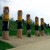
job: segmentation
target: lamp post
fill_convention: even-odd
[[[18,16],[17,25],[18,33],[17,31],[17,36],[18,38],[22,38],[22,10],[18,10]]]
[[[26,26],[27,30],[27,37],[31,37],[31,23],[30,14],[27,14],[26,17],[27,21],[26,19],[26,25],[27,27]]]
[[[45,19],[41,18],[41,35],[44,36],[44,20]]]
[[[39,19],[36,15],[35,20],[35,35],[38,36],[39,34]]]
[[[5,40],[9,39],[9,7],[7,6],[5,6],[3,10],[3,29],[2,27],[3,31],[3,39],[7,39]]]

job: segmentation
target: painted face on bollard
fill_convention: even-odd
[[[27,14],[26,16],[27,20],[27,24],[30,24],[31,23],[30,14]]]
[[[18,12],[18,16],[22,16],[22,10],[19,10]]]
[[[18,20],[22,21],[22,10],[18,10]]]
[[[36,15],[35,20],[35,26],[38,26],[39,24],[39,19]]]
[[[41,18],[41,25],[44,25],[44,20],[45,19]]]
[[[35,17],[35,22],[38,22],[38,17]]]
[[[3,9],[4,14],[8,14],[9,12],[9,7],[4,7],[4,11]]]
[[[45,19],[41,18],[41,22],[44,22],[44,20]]]
[[[3,11],[4,15],[3,13],[3,19],[4,21],[8,21],[9,19],[9,7],[5,6]]]
[[[27,19],[30,19],[30,14],[25,15],[27,16]]]

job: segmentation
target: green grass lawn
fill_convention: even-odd
[[[13,21],[10,21],[9,24],[9,33],[12,37],[13,34],[13,36],[17,34],[17,22]],[[34,24],[31,24],[31,34],[34,35],[35,33],[35,31]],[[23,27],[23,35],[26,35],[26,24],[24,22]],[[2,20],[0,20],[0,36],[2,36]],[[47,33],[48,31],[50,34],[50,28],[46,28],[46,26],[44,31]],[[39,28],[40,28],[40,27],[39,26]]]
[[[0,40],[0,50],[4,50],[12,48],[13,48],[15,47],[10,44],[6,42]]]

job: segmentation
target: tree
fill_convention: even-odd
[[[48,23],[48,29],[50,27]]]
[[[2,19],[2,15],[0,15],[0,19]]]

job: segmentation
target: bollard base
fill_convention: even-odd
[[[36,37],[37,36],[39,36],[39,31],[37,29],[35,32]]]
[[[2,35],[3,33],[3,39],[8,40],[9,40],[9,31],[3,31]]]
[[[17,38],[22,38],[22,29],[18,29]]]
[[[44,30],[41,30],[41,35],[44,36]]]
[[[31,37],[31,30],[27,30],[27,37]]]

